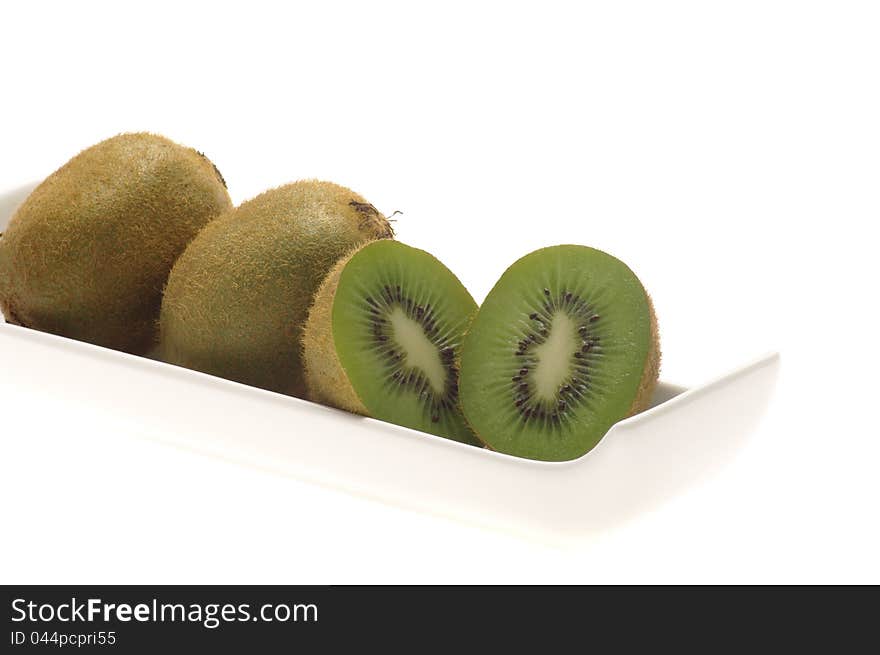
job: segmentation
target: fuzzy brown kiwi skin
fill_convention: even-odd
[[[209,159],[203,152],[197,151],[198,155],[211,165],[217,178],[226,190],[228,186],[224,177],[219,169],[214,162]]]
[[[151,349],[157,341],[156,325],[163,286],[176,258],[204,225],[231,206],[229,196],[213,164],[197,152],[153,133],[134,133],[115,136],[84,150],[43,181],[17,209],[0,243],[0,307],[9,322],[141,355]]]
[[[661,365],[662,355],[660,344],[658,324],[652,298],[645,292],[650,312],[650,333],[651,347],[639,382],[638,391],[627,416],[632,416],[644,410],[649,406],[658,382]]]
[[[352,248],[377,239],[394,237],[391,225],[376,208],[350,189],[325,181],[303,180],[268,190],[211,222],[193,241],[176,263],[166,285],[160,320],[160,356],[164,361],[273,391],[300,397],[306,396],[301,343],[303,329],[314,294],[334,264]]]
[[[342,272],[349,261],[360,249],[360,247],[351,251],[339,260],[324,279],[315,295],[303,330],[302,347],[302,357],[306,387],[306,397],[313,402],[331,406],[368,417],[369,413],[352,386],[337,355],[332,326],[332,316],[333,302]]]

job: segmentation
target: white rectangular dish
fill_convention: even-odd
[[[158,362],[7,324],[0,319],[0,375],[49,398],[57,395],[118,417],[159,441],[397,504],[503,529],[554,539],[582,536],[612,526],[660,504],[716,470],[736,455],[762,414],[775,383],[780,358],[773,353],[704,385],[688,389],[661,382],[649,410],[616,424],[592,451],[574,461],[548,463],[511,457]],[[0,232],[18,203],[30,192],[31,185],[0,195]]]

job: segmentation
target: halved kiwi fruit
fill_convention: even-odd
[[[659,374],[660,354],[657,325],[651,301],[636,275],[621,261],[601,251],[584,246],[560,245],[535,251],[514,263],[502,276],[486,298],[464,340],[461,352],[460,390],[463,413],[480,439],[493,450],[527,458],[555,461],[575,459],[592,449],[614,423],[647,407]]]
[[[389,240],[370,242],[342,259],[330,272],[317,293],[304,329],[303,345],[307,387],[311,400],[463,442],[478,444],[458,408],[458,368],[455,360],[463,334],[478,308],[472,297],[454,274],[429,253]]]

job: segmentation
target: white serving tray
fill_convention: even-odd
[[[688,389],[661,382],[649,410],[614,425],[598,445],[583,457],[569,462],[537,462],[500,454],[140,357],[4,323],[0,317],[0,375],[49,399],[60,396],[124,420],[140,433],[165,443],[397,504],[489,526],[555,540],[582,536],[607,528],[661,504],[728,463],[743,446],[771,396],[779,366],[778,354],[768,355],[708,383]],[[0,193],[0,231],[13,211],[34,185]]]

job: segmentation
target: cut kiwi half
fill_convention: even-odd
[[[456,276],[431,254],[389,239],[365,244],[338,262],[318,289],[306,322],[303,338],[303,356],[308,397],[314,401],[466,443],[478,443],[461,414],[459,404],[457,355],[465,331],[476,313],[477,304]]]
[[[601,251],[584,246],[562,245],[541,249],[523,257],[508,268],[485,299],[463,342],[460,361],[460,390],[463,413],[481,441],[494,450],[531,459],[557,461],[575,459],[592,449],[614,423],[647,407],[659,376],[660,354],[657,325],[651,301],[637,276],[621,261]]]

